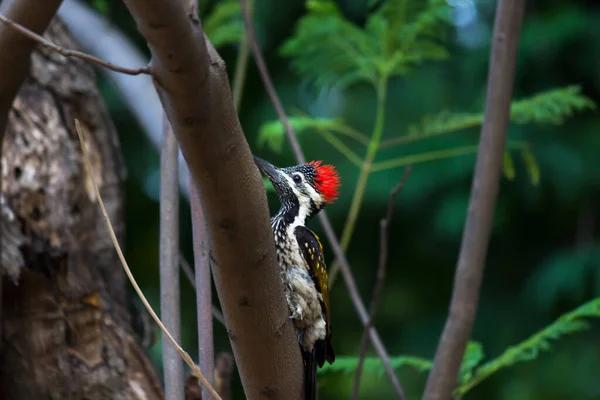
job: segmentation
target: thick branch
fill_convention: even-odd
[[[160,282],[161,304],[161,318],[166,328],[177,342],[181,344],[181,323],[180,300],[179,267],[179,192],[177,184],[178,170],[177,166],[178,144],[165,115],[163,125],[165,138],[161,156],[160,209]],[[184,376],[182,360],[174,347],[166,340],[162,340],[162,353],[164,369],[165,399],[170,400],[181,399],[184,395]]]
[[[18,90],[29,71],[30,55],[36,43],[11,27],[0,23],[0,151],[2,145],[8,112]],[[4,0],[0,6],[0,13],[10,19],[36,33],[43,34],[61,4],[61,0],[45,0],[41,1],[31,0]]]
[[[180,3],[167,0],[125,0],[152,52],[152,69],[156,88],[198,190],[207,227],[213,276],[226,321],[235,357],[247,399],[269,398],[299,399],[302,393],[302,363],[293,328],[287,317],[287,308],[276,266],[276,261],[266,199],[261,177],[254,165],[250,150],[240,126],[231,97],[225,66],[212,46],[204,37],[200,24],[188,17],[189,9]]]
[[[424,400],[448,400],[457,381],[458,373],[465,348],[470,337],[475,318],[489,239],[491,231],[502,166],[503,154],[507,133],[510,103],[512,95],[518,44],[525,4],[524,0],[499,0],[497,7],[492,42],[484,123],[481,131],[479,147],[467,217],[454,282],[454,286],[449,313],[438,347],[425,390]]]

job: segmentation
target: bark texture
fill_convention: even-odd
[[[126,279],[114,250],[97,204],[90,178],[86,174],[73,120],[78,118],[89,132],[88,143],[96,178],[119,239],[123,237],[123,182],[125,174],[116,133],[97,91],[93,70],[81,61],[64,57],[44,49],[36,49],[32,55],[31,71],[20,89],[9,114],[2,158],[1,228],[3,235],[0,271],[5,274],[2,284],[0,362],[0,391],[2,399],[159,399],[164,397],[159,381],[132,328],[134,322],[129,310],[126,288]],[[63,25],[55,20],[45,36],[63,47],[76,48]]]

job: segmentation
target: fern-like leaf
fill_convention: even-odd
[[[455,394],[462,396],[479,383],[501,369],[508,367],[520,362],[530,361],[536,359],[542,351],[550,350],[552,342],[566,335],[578,332],[588,328],[587,318],[600,318],[600,298],[597,298],[562,316],[552,324],[532,336],[528,339],[517,345],[509,348],[502,353],[499,357],[484,364],[476,370],[471,379],[465,382],[456,389]]]
[[[539,93],[531,97],[515,101],[511,105],[510,120],[516,124],[543,123],[561,124],[576,112],[595,108],[593,101],[582,94],[579,86],[569,86]],[[420,123],[409,127],[407,135],[422,137],[429,137],[474,127],[481,125],[484,117],[482,113],[453,113],[446,110],[435,115],[424,117]]]
[[[511,120],[517,124],[536,123],[562,124],[565,120],[576,112],[595,108],[594,102],[587,97],[581,94],[581,88],[578,86],[568,86],[563,88],[555,89],[540,93],[530,98],[516,101],[511,104]]]
[[[258,147],[263,147],[266,145],[273,151],[279,153],[282,149],[285,135],[285,131],[282,123],[278,120],[273,120],[262,125],[260,129],[257,141]],[[300,134],[308,130],[317,129],[322,129],[329,130],[338,126],[342,125],[341,120],[337,119],[302,117],[290,117],[289,122],[296,134]]]
[[[308,12],[299,22],[294,36],[285,42],[281,49],[282,55],[292,58],[292,67],[301,75],[313,80],[320,86],[329,86],[338,85],[343,87],[360,80],[375,82],[377,78],[377,71],[373,59],[374,53],[379,46],[362,30],[351,22],[345,19],[338,7],[333,1],[323,1],[309,0],[307,4]]]
[[[398,369],[405,366],[414,368],[420,372],[425,372],[431,369],[432,365],[431,361],[420,357],[402,356],[391,357],[390,362],[394,370]],[[348,373],[354,373],[358,364],[358,357],[342,356],[338,356],[334,364],[326,364],[317,372],[324,374],[335,372]],[[374,372],[378,374],[384,374],[384,369],[380,357],[366,357],[364,361],[364,372]]]
[[[209,39],[215,48],[219,48],[227,45],[236,44],[240,42],[244,29],[243,21],[240,4],[238,0],[223,0],[218,2],[213,11],[207,17],[203,18],[203,29]]]
[[[474,370],[484,358],[483,346],[479,342],[469,341],[467,345],[458,376],[458,381],[461,383],[465,382],[471,379]]]
[[[328,0],[308,0],[307,5],[307,13],[299,22],[294,35],[281,48],[281,54],[291,58],[293,67],[297,73],[312,80],[319,86],[347,86],[358,81],[366,81],[375,85],[381,78],[407,73],[410,66],[428,59],[441,59],[447,57],[447,52],[440,42],[438,32],[443,22],[449,20],[449,7],[444,0],[431,0],[410,19],[410,23],[400,24],[395,16],[402,0],[387,0],[381,9],[369,14],[363,29],[345,18],[334,1]]]

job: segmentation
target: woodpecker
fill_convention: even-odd
[[[335,354],[331,342],[330,305],[328,287],[328,277],[321,243],[316,234],[306,227],[306,222],[326,206],[336,199],[340,183],[339,175],[332,165],[322,165],[320,160],[285,168],[277,168],[265,160],[254,156],[255,163],[259,169],[271,182],[279,198],[281,206],[278,212],[271,220],[281,277],[291,318],[295,326],[303,357],[305,374],[304,381],[306,399],[316,399],[316,369],[323,366],[326,361],[331,364],[335,361]]]

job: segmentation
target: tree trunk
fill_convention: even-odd
[[[0,228],[2,232],[0,273],[5,272],[0,287],[0,399],[163,399],[160,383],[133,328],[134,323],[126,294],[126,278],[110,239],[85,168],[73,121],[78,118],[89,133],[87,139],[95,175],[119,240],[123,239],[123,183],[125,173],[116,132],[99,95],[93,70],[81,61],[67,58],[40,47],[33,54],[30,74],[21,88],[10,112],[2,156],[2,196],[0,200]],[[47,38],[66,48],[76,48],[75,44],[62,24],[55,20],[46,33]]]

